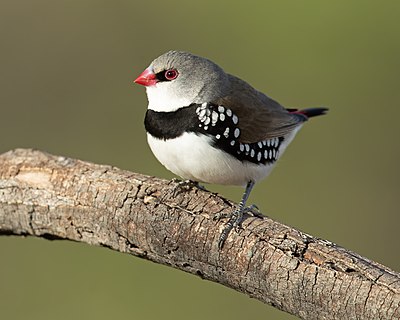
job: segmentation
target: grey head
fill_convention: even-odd
[[[155,104],[153,107],[166,109],[162,111],[167,111],[184,106],[181,104],[201,103],[215,100],[225,94],[228,89],[229,84],[228,75],[215,63],[205,58],[197,56],[187,52],[179,51],[170,51],[155,59],[150,65],[148,69],[156,75],[156,84],[146,86],[150,105]],[[166,104],[170,103],[172,106],[160,107],[162,103]]]

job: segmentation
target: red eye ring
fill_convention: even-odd
[[[165,78],[169,81],[176,79],[178,75],[178,71],[174,69],[168,69],[170,70],[166,70],[164,74]]]

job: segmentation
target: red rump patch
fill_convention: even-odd
[[[329,110],[326,108],[307,108],[309,109],[304,109],[300,110],[296,109],[287,109],[290,113],[297,114],[299,114],[307,117],[308,118],[312,117],[327,114],[325,113]]]

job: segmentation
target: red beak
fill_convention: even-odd
[[[157,82],[156,76],[153,71],[148,68],[147,68],[140,74],[138,78],[134,80],[135,83],[146,86],[151,86],[156,84]]]

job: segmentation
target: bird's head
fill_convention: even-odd
[[[139,76],[134,82],[145,86],[149,102],[149,108],[158,111],[174,111],[182,107],[195,103],[210,102],[223,95],[228,88],[229,83],[227,74],[217,65],[209,60],[186,52],[176,51],[170,51],[155,59]]]

